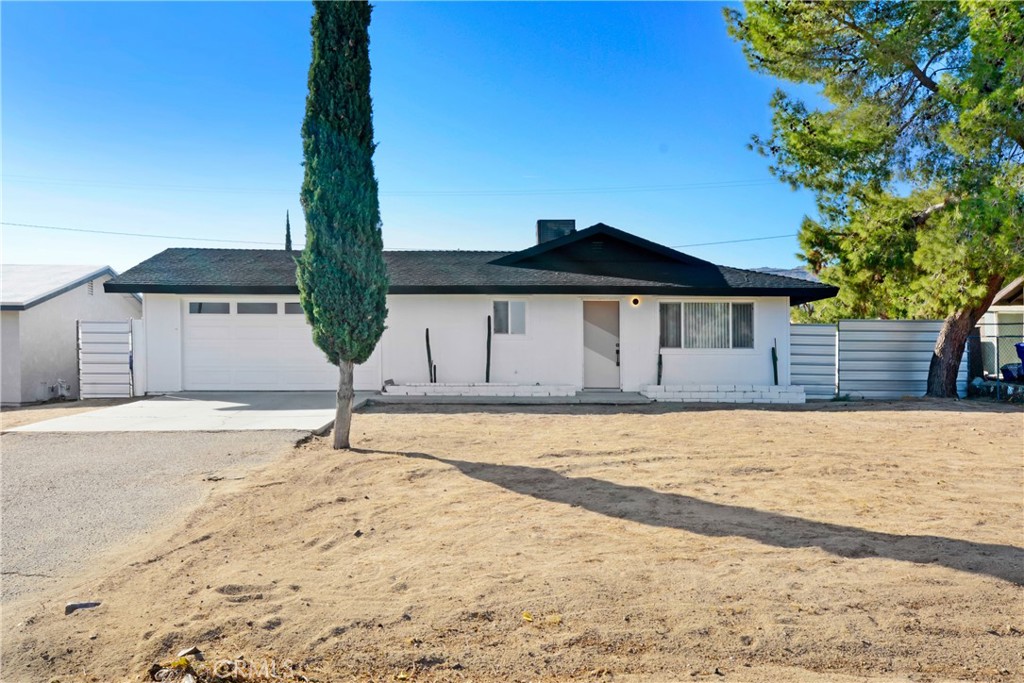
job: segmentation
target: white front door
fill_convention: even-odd
[[[620,389],[619,356],[619,301],[583,301],[584,333],[584,388],[605,389]]]
[[[327,361],[323,353],[314,345],[310,328],[296,301],[274,300],[254,296],[232,300],[195,298],[183,302],[183,362],[185,390],[337,390],[338,369]],[[379,347],[366,363],[355,368],[354,383],[357,389],[380,390]]]

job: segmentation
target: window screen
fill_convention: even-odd
[[[303,310],[301,304],[296,302],[288,302],[284,304],[284,314],[303,314]]]
[[[729,325],[729,303],[705,302],[688,303],[684,304],[684,340],[686,348],[729,348],[730,344]]]
[[[526,321],[525,312],[526,306],[525,302],[519,301],[513,301],[509,303],[509,330],[510,334],[526,334]]]
[[[509,330],[509,322],[508,301],[494,301],[494,308],[493,330],[495,334],[508,334]]]
[[[754,348],[754,330],[753,307],[753,303],[734,303],[732,306],[732,348]]]
[[[509,334],[522,335],[526,333],[526,318],[525,313],[526,303],[522,301],[494,301],[494,309],[493,328],[494,334]]]
[[[230,304],[227,302],[189,302],[189,314],[228,314],[230,311]]]
[[[276,314],[278,310],[278,303],[270,302],[241,302],[237,304],[237,314]]]
[[[678,303],[660,303],[660,348],[681,348],[681,305]]]

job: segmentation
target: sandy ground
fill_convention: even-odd
[[[120,405],[139,400],[145,400],[144,396],[135,398],[111,399],[89,399],[78,401],[56,401],[21,407],[4,407],[0,412],[0,431],[6,430],[55,418],[67,416],[107,407]]]
[[[354,452],[333,452],[316,439],[242,482],[224,482],[205,507],[152,546],[129,549],[104,570],[42,598],[4,609],[4,681],[141,680],[150,663],[195,643],[207,653],[208,665],[237,656],[273,671],[289,659],[311,680],[517,680],[930,681],[953,680],[1016,681],[1024,679],[1024,530],[1021,410],[993,405],[914,401],[889,404],[831,404],[787,410],[545,407],[512,410],[373,408],[354,419]],[[101,607],[63,616],[64,601],[71,597],[102,600]]]

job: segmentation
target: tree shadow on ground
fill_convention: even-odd
[[[712,537],[738,536],[780,548],[816,547],[835,556],[852,559],[875,557],[922,564],[935,564],[957,570],[997,578],[1024,586],[1024,549],[1008,545],[980,543],[940,536],[891,534],[813,520],[740,506],[716,503],[685,495],[655,491],[647,487],[625,485],[588,477],[569,477],[548,468],[473,462],[444,458],[422,453],[364,450],[364,454],[383,453],[444,463],[475,479],[493,484],[512,492],[555,503],[576,506],[606,516],[658,527],[672,528]]]

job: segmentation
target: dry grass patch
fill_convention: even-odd
[[[165,543],[135,551],[131,559],[42,602],[14,607],[4,617],[4,681],[136,676],[184,646],[197,644],[209,657],[298,663],[303,674],[317,680],[537,680],[574,678],[648,680],[1020,680],[1023,674],[1022,412],[991,405],[904,402],[821,406],[786,410],[560,409],[372,409],[356,416],[353,437],[361,450],[335,453],[320,439],[303,444],[291,457],[221,491]],[[103,600],[102,607],[63,617],[63,600],[73,597]]]

